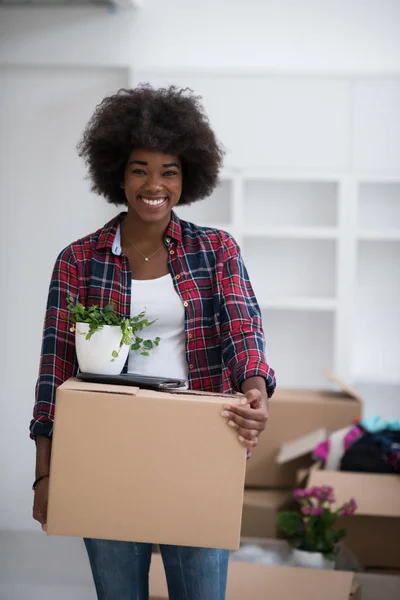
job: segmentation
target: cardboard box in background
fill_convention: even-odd
[[[72,379],[58,388],[52,453],[47,534],[233,549],[239,548],[246,456],[246,450],[220,415],[227,397],[149,391],[127,386],[117,386],[87,383]],[[229,402],[236,401],[231,395]]]
[[[229,566],[226,600],[292,600],[296,598],[303,600],[360,600],[360,591],[359,586],[354,580],[353,573],[349,572],[331,571],[293,567],[286,567],[265,565],[230,561]],[[160,555],[153,555],[150,571],[150,599],[155,600],[168,599],[168,594],[163,564]]]
[[[345,544],[365,567],[400,568],[400,552],[399,548],[400,532],[400,475],[360,473],[322,470],[317,463],[305,473],[301,473],[301,477],[305,475],[304,485],[308,487],[329,485],[333,487],[336,498],[335,507],[339,507],[352,498],[356,500],[358,508],[354,516],[342,518],[338,525],[346,528]],[[311,461],[311,452],[317,443],[326,437],[327,432],[321,429],[282,446],[277,458],[278,464],[294,461],[300,456],[308,455]]]
[[[345,543],[354,553],[362,564],[367,567],[400,568],[400,476],[394,475],[336,472],[312,469],[309,474],[307,486],[330,485],[334,488],[337,508],[354,496],[359,508],[354,516],[343,518],[337,524],[346,528],[346,534]]]
[[[270,401],[270,418],[266,432],[259,438],[259,444],[252,453],[252,457],[248,462],[246,476],[246,486],[250,488],[291,488],[295,486],[297,470],[311,467],[312,461],[310,455],[303,455],[285,464],[278,465],[275,460],[281,445],[320,428],[324,428],[331,432],[351,425],[355,419],[361,417],[362,407],[360,399],[356,391],[343,383],[330,376],[340,391],[328,390],[282,389],[278,387],[276,392]]]
[[[276,538],[278,534],[276,522],[276,516],[278,511],[282,508],[288,497],[288,491],[266,490],[246,490],[244,494],[242,522],[241,534],[242,538]]]

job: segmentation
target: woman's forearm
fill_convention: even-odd
[[[264,378],[259,376],[254,376],[244,381],[241,387],[241,391],[245,394],[249,391],[255,389],[259,390],[263,398],[266,402],[268,401],[267,392],[266,382]]]
[[[47,436],[36,436],[36,467],[35,478],[37,479],[50,473],[51,447],[52,449],[52,438]]]

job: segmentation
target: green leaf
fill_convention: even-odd
[[[142,354],[140,355],[145,356],[149,356],[149,353],[145,351],[140,353]]]
[[[112,356],[113,358],[117,358],[119,355],[117,351],[115,350],[112,351]]]
[[[298,513],[294,512],[282,512],[277,514],[277,524],[279,528],[284,533],[290,536],[298,536],[304,533],[305,528],[302,516]]]

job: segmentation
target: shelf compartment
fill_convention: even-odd
[[[246,180],[244,184],[245,211],[247,222],[252,223],[265,223],[265,233],[280,227],[333,227],[337,225],[337,207],[338,185],[335,181],[296,181],[274,180],[257,178]]]
[[[363,231],[382,232],[382,235],[395,231],[400,235],[400,181],[398,182],[366,182],[360,183],[359,188],[358,227],[363,238]]]
[[[210,226],[211,222],[214,226],[221,227],[223,224],[226,228],[232,221],[232,181],[228,179],[224,179],[211,196],[203,200],[201,200],[187,206],[177,206],[175,210],[180,218],[184,220],[189,221],[201,226]]]
[[[267,359],[276,372],[277,380],[280,386],[297,387],[309,387],[313,388],[326,387],[325,369],[333,370],[333,352],[334,318],[333,313],[325,312],[273,310],[263,310],[263,320],[267,344]]]
[[[262,304],[262,309],[296,310],[301,311],[335,311],[337,308],[337,301],[333,298],[322,298],[300,297],[270,297],[267,301]]]
[[[284,226],[272,227],[269,225],[245,225],[245,235],[248,237],[266,237],[274,239],[284,238],[291,239],[338,239],[338,229],[334,227],[306,227]]]
[[[358,236],[358,240],[375,241],[400,241],[400,228],[396,229],[388,229],[384,231],[382,230],[370,229],[372,230],[363,230],[359,231]]]
[[[260,305],[267,306],[272,298],[298,298],[327,300],[332,301],[335,297],[335,242],[330,240],[307,240],[267,239],[260,237],[250,238],[245,236],[243,240],[243,256],[250,275],[251,280]]]
[[[357,271],[355,306],[354,341],[354,356],[352,371],[359,380],[394,383],[399,382],[400,350],[400,242],[382,241],[361,241],[359,245],[359,257]]]
[[[211,222],[215,227],[232,223],[232,181],[228,179],[224,179],[209,198],[195,202],[186,206],[177,206],[175,210],[180,218],[197,224],[209,227]]]

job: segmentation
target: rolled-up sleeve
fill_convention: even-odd
[[[74,335],[70,330],[72,324],[69,318],[67,308],[67,295],[71,294],[74,298],[78,298],[78,278],[76,264],[71,249],[67,248],[58,256],[52,273],[44,322],[42,345],[38,379],[35,390],[35,402],[32,420],[30,424],[31,437],[34,438],[38,435],[51,436],[53,428],[56,390],[66,380],[77,373],[77,365]]]
[[[265,340],[260,309],[249,279],[248,273],[243,261],[239,248],[233,239],[229,237],[225,241],[224,264],[223,269],[221,303],[221,323],[222,355],[224,363],[229,370],[232,382],[237,391],[241,390],[242,383],[251,377],[260,376],[265,379],[268,397],[272,396],[276,386],[275,374],[266,359],[265,350]]]

